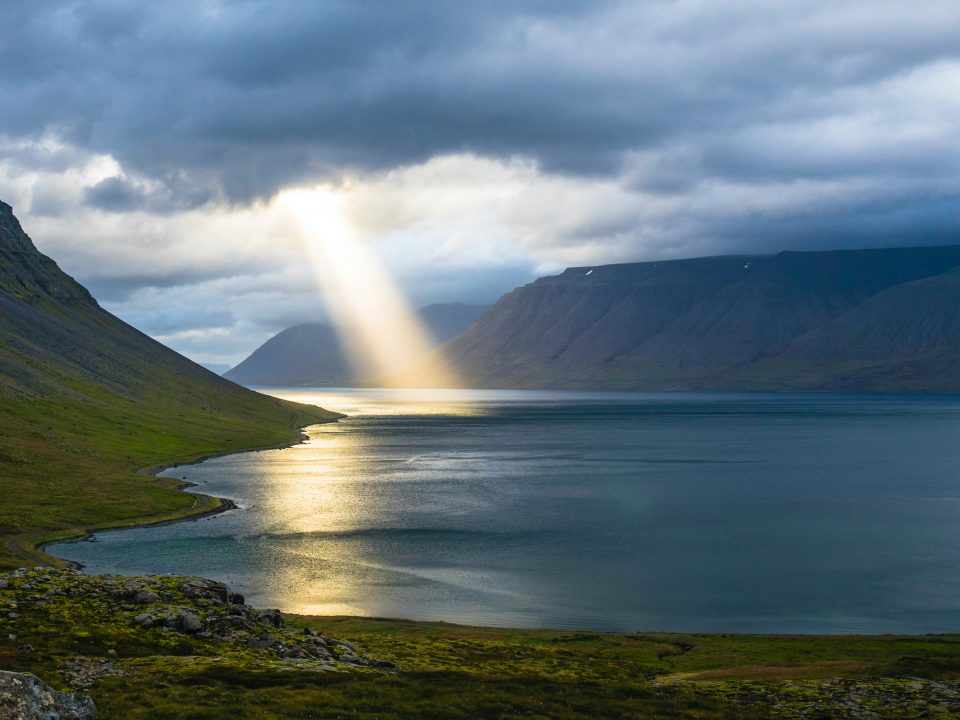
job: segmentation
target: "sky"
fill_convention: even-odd
[[[284,195],[317,187],[336,196],[352,228],[416,305],[455,301],[489,303],[513,287],[570,266],[720,254],[960,242],[960,12],[954,0],[695,0],[488,0],[477,4],[436,0],[169,0],[164,2],[4,0],[0,62],[0,198],[11,204],[38,247],[89,288],[107,309],[196,360],[234,364],[279,329],[325,316],[321,287]]]

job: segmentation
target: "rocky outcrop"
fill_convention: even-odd
[[[300,668],[327,671],[353,666],[395,671],[400,668],[369,658],[352,643],[325,635],[310,628],[290,628],[279,610],[254,608],[222,582],[196,577],[153,576],[135,577],[87,575],[75,570],[21,569],[0,577],[0,613],[5,613],[15,632],[20,613],[69,613],[90,627],[123,624],[143,633],[146,641],[154,634],[187,636],[197,652],[211,653],[256,651],[272,661],[287,662]],[[122,673],[122,663],[114,657],[86,658],[78,676],[93,678],[104,675]],[[74,682],[76,688],[90,684]]]
[[[96,708],[90,697],[79,693],[62,693],[54,690],[31,674],[0,671],[0,720],[94,720],[97,716]]]

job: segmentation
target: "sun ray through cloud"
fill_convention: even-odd
[[[280,203],[294,215],[311,259],[314,273],[335,327],[359,376],[374,384],[393,385],[398,374],[415,365],[416,373],[403,372],[404,385],[440,387],[456,385],[448,369],[431,359],[432,340],[407,299],[370,245],[361,238],[345,216],[342,196],[320,185],[311,189],[290,191],[281,194]]]

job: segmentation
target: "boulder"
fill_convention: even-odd
[[[281,613],[278,609],[262,610],[257,616],[257,621],[270,623],[272,625],[277,628],[281,628],[284,626],[284,622]]]
[[[199,618],[194,613],[184,610],[177,615],[177,625],[180,630],[184,632],[191,633],[200,632],[203,628],[203,624]]]
[[[0,720],[94,720],[97,716],[96,706],[88,696],[78,693],[62,693],[55,691],[33,675],[0,671]]]

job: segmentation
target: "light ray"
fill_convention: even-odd
[[[308,190],[287,191],[278,198],[294,215],[310,254],[314,272],[334,324],[358,376],[368,382],[387,385],[398,384],[394,379],[403,371],[403,385],[413,387],[452,387],[456,385],[450,370],[435,360],[436,355],[430,352],[434,343],[402,292],[378,257],[351,225],[343,208],[343,198],[327,188],[319,187]]]

